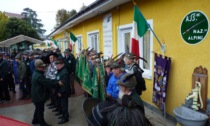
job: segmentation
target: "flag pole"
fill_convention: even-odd
[[[80,43],[82,46],[84,50],[84,47],[81,41],[80,42]],[[80,47],[80,52],[82,50]]]
[[[137,4],[133,1],[135,0],[132,0],[133,4],[135,5]]]
[[[153,30],[147,22],[147,25],[150,29],[157,40],[161,48],[161,51],[164,53],[166,49],[164,44],[162,44],[158,38]]]

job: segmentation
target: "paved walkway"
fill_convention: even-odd
[[[54,126],[87,126],[87,124],[82,112],[82,103],[85,98],[83,94],[84,92],[79,85],[75,84],[76,90],[76,95],[73,96],[69,98],[69,111],[70,115],[69,122],[65,123],[66,124],[58,125],[57,122],[59,121],[52,110],[45,107],[45,118],[46,122],[53,125]],[[31,100],[22,100],[20,101],[16,100],[19,96],[18,97],[19,93],[18,92],[15,94],[9,94],[12,96],[12,100],[8,103],[0,103],[0,115],[4,116],[30,124],[32,119],[34,110],[34,106],[31,102]],[[145,112],[147,117],[153,125],[154,126],[175,126],[177,125],[167,120],[164,120],[163,116],[160,115],[152,111],[146,107],[145,108]]]
[[[69,109],[70,117],[70,121],[64,124],[60,125],[57,124],[58,120],[59,121],[52,111],[46,107],[45,108],[45,119],[48,123],[53,125],[54,126],[87,126],[87,124],[82,112],[82,102],[85,98],[82,94],[81,96],[73,97],[69,98],[69,104],[70,108]],[[16,106],[1,108],[0,109],[0,115],[1,115],[23,122],[30,124],[33,116],[34,109],[34,105],[31,103],[29,104],[28,104]],[[150,109],[146,108],[145,109],[146,115],[153,125],[154,126],[174,126],[176,125],[171,122],[166,120],[165,122],[164,119],[164,118],[158,114],[151,111]]]

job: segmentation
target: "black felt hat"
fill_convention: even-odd
[[[117,85],[118,83],[118,85],[126,87],[131,88],[135,87],[137,83],[135,78],[134,74],[127,73],[123,75],[121,79],[116,82]]]
[[[64,63],[64,58],[61,56],[60,56],[56,59],[55,64],[60,64]]]

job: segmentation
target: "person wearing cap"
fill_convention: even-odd
[[[105,81],[107,87],[108,85],[108,83],[110,76],[112,73],[111,65],[113,61],[109,59],[110,60],[105,61]]]
[[[29,93],[28,92],[25,86],[26,72],[26,66],[21,60],[21,55],[19,54],[18,53],[15,57],[15,61],[16,61],[18,66],[17,70],[19,82],[20,84],[20,88],[22,92],[22,96],[18,99],[21,100],[28,98]]]
[[[118,97],[119,90],[119,86],[117,85],[116,84],[117,80],[118,80],[126,73],[124,69],[124,64],[122,63],[114,62],[114,64],[113,62],[111,66],[112,70],[112,75],[111,73],[110,77],[107,88],[106,87],[107,95],[108,99],[112,100],[116,100]]]
[[[57,57],[63,57],[62,53],[61,55],[61,50],[58,48],[54,49],[53,52],[55,52],[57,55]]]
[[[4,55],[4,59],[7,63],[8,68],[7,66],[8,70],[8,71],[5,79],[7,84],[8,84],[9,88],[9,90],[13,92],[14,93],[16,93],[15,88],[14,80],[12,74],[13,74],[12,69],[12,63],[9,58],[10,58],[10,57],[9,53],[5,53]]]
[[[56,79],[57,72],[57,68],[56,67],[55,62],[57,58],[57,54],[54,52],[50,52],[46,58],[48,58],[50,63],[47,67],[45,73],[46,78],[52,79]],[[49,106],[49,109],[52,109],[56,107],[56,102],[55,95],[57,95],[53,93],[55,93],[55,88],[51,88],[51,90],[50,101],[52,102],[46,105]]]
[[[135,76],[133,74],[125,73],[121,78],[117,80],[116,85],[118,85],[120,90],[119,91],[119,95],[115,103],[111,103],[108,101],[103,101],[99,103],[92,108],[92,112],[88,117],[91,123],[99,124],[102,126],[112,125],[121,126],[126,124],[130,126],[152,126],[150,125],[145,125],[147,124],[147,120],[144,113],[144,107],[143,102],[135,90],[136,82]]]
[[[27,51],[24,51],[22,55],[23,57],[23,61],[26,67],[26,76],[25,80],[26,88],[29,94],[29,98],[30,98],[31,90],[31,78],[32,74],[31,76],[30,66],[31,58],[30,60],[29,55]]]
[[[74,55],[70,52],[73,50],[67,49],[64,51],[65,58],[64,56],[64,62],[65,66],[67,69],[70,75],[70,82],[71,90],[71,94],[75,94],[74,81],[74,77],[76,66],[76,61]]]
[[[8,65],[6,61],[4,60],[3,59],[3,55],[4,54],[0,53],[0,101],[3,102],[10,101],[10,98],[8,88],[8,84],[6,80],[7,80],[8,70]]]
[[[128,103],[124,103],[127,101],[125,99],[125,97],[129,98],[128,97],[132,98],[132,99],[138,108],[144,113],[144,105],[142,100],[136,92],[135,88],[137,84],[135,77],[135,75],[134,74],[126,73],[121,79],[116,82],[117,86],[118,84],[120,88],[119,93],[119,97],[118,97],[121,101],[122,99],[122,103],[122,104],[126,104]]]
[[[31,75],[32,75],[35,69],[35,61],[38,59],[40,59],[39,54],[41,53],[35,50],[32,52],[33,54],[34,59],[32,61],[31,59],[30,66]]]
[[[117,81],[116,84],[119,85],[120,90],[119,93],[119,97],[117,105],[119,105],[113,110],[108,112],[107,117],[108,125],[113,124],[114,124],[117,126],[125,125],[134,126],[151,126],[151,124],[147,118],[146,117],[144,111],[144,107],[142,99],[139,96],[136,92],[135,88],[137,83],[135,78],[134,74],[127,73],[123,75],[122,78]]]
[[[142,73],[144,72],[139,66],[138,64],[134,62],[134,61],[136,57],[133,53],[127,53],[125,56],[124,61],[127,66],[128,64],[128,69],[126,69],[126,72],[129,73],[134,74],[136,78],[137,83],[136,87],[136,91],[140,96],[142,93],[142,91],[146,90],[145,81],[143,77],[142,78]]]
[[[62,114],[59,118],[61,119],[58,123],[58,124],[62,124],[69,121],[68,104],[68,97],[70,96],[71,92],[71,88],[69,84],[70,80],[69,76],[70,76],[68,71],[66,67],[64,65],[64,58],[62,57],[58,57],[55,63],[56,65],[56,69],[57,67],[58,72],[56,77],[57,81],[61,81],[63,84],[63,86],[61,87],[59,87],[58,92],[58,98],[60,105],[58,105],[59,109],[59,113],[56,114],[56,116]]]
[[[40,124],[40,126],[51,126],[45,122],[44,117],[44,105],[47,100],[48,100],[50,93],[50,88],[52,87],[61,86],[63,85],[61,81],[51,80],[46,78],[44,74],[46,66],[41,59],[37,59],[35,62],[35,68],[34,72],[32,76],[32,86],[31,95],[32,101],[35,106],[35,109],[33,117],[32,124]]]

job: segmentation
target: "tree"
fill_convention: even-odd
[[[3,39],[3,34],[5,30],[7,21],[8,21],[8,17],[2,12],[0,10],[0,41],[4,40]]]
[[[36,11],[31,10],[33,9],[28,8],[24,8],[22,13],[21,14],[23,17],[24,15],[24,20],[29,24],[35,29],[36,29],[38,34],[41,35],[42,35],[47,31],[44,29],[42,29],[44,25],[41,23],[41,19],[37,19],[37,15]]]
[[[67,19],[71,18],[73,16],[77,13],[76,10],[72,9],[71,11],[68,11],[64,9],[60,9],[62,10],[58,10],[56,16],[56,24],[55,28],[56,28],[62,24],[66,21],[67,21]]]
[[[39,35],[38,35],[36,30],[24,20],[16,18],[9,18],[7,23],[5,24],[5,28],[4,32],[2,36],[2,40],[4,40],[20,35],[25,35],[33,38],[40,39]]]

